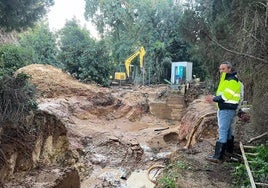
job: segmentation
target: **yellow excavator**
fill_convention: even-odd
[[[125,71],[120,70],[120,72],[115,72],[114,79],[117,81],[131,81],[131,75],[130,77],[131,71],[131,64],[132,60],[138,56],[139,54],[140,65],[140,69],[143,69],[143,60],[146,53],[145,49],[143,48],[145,47],[142,47],[134,53],[125,60]]]

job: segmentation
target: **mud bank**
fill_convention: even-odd
[[[1,155],[1,182],[6,187],[17,187],[19,182],[21,187],[63,187],[67,185],[71,187],[132,187],[133,183],[132,179],[147,171],[153,164],[166,165],[172,155],[187,144],[189,148],[202,140],[215,137],[215,125],[212,117],[203,119],[197,126],[198,119],[214,110],[214,106],[210,106],[200,100],[194,103],[188,107],[184,96],[173,90],[166,85],[146,87],[144,86],[128,88],[104,88],[93,85],[80,83],[62,71],[53,67],[45,65],[32,65],[18,70],[31,75],[33,83],[37,85],[39,96],[38,100],[39,110],[29,119],[29,123],[22,127],[27,127],[25,134],[15,137],[4,128],[1,132],[1,147],[3,155]],[[4,139],[5,135],[9,135],[10,139]],[[10,144],[11,139],[16,140]]]

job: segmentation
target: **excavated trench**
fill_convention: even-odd
[[[169,103],[160,102],[158,107],[157,102],[146,104],[138,104],[138,106],[129,106],[122,102],[118,107],[118,100],[109,94],[108,95],[94,98],[89,100],[87,97],[79,97],[51,100],[44,100],[39,105],[40,111],[34,115],[29,123],[30,130],[35,132],[34,138],[30,144],[33,147],[26,153],[32,157],[25,159],[25,154],[16,151],[19,149],[13,146],[13,154],[8,156],[5,153],[8,162],[5,167],[1,169],[2,175],[7,182],[4,187],[13,187],[19,185],[23,187],[65,187],[66,185],[76,187],[134,187],[139,186],[154,187],[154,183],[147,178],[147,170],[154,165],[164,165],[168,162],[169,156],[180,148],[186,143],[187,131],[190,132],[201,115],[197,113],[195,118],[192,112],[183,112],[183,97],[176,94],[171,96],[171,98],[176,99],[182,103],[172,104],[172,108],[177,110],[169,110],[170,106]],[[181,107],[181,113],[190,113],[193,115],[182,118],[183,122],[191,121],[180,126],[179,116],[175,115]],[[168,111],[160,118],[152,114],[160,113],[159,110]],[[200,130],[199,133],[193,140],[193,142],[205,132]],[[168,96],[165,101],[170,101]]]
[[[61,187],[68,182],[75,187],[120,187],[125,186],[129,187],[128,183],[128,179],[135,170],[145,170],[150,167],[153,163],[164,161],[172,151],[175,151],[178,140],[178,134],[164,129],[173,127],[166,120],[156,119],[147,114],[148,107],[146,105],[130,106],[123,103],[118,106],[118,102],[111,95],[101,96],[88,100],[88,97],[76,97],[67,99],[45,100],[39,104],[39,111],[32,116],[27,126],[31,134],[24,133],[25,136],[32,137],[24,148],[18,148],[16,143],[21,143],[23,147],[25,140],[19,137],[15,138],[17,142],[8,146],[13,152],[4,151],[2,158],[7,158],[5,165],[1,169],[2,182],[6,181],[5,187],[24,186],[37,187],[41,185],[44,187]],[[2,146],[8,145],[9,139],[2,139]],[[2,134],[6,136],[11,134],[6,127]],[[147,184],[154,185],[147,180]],[[172,144],[174,148],[171,151]],[[21,172],[25,173],[23,176]]]
[[[191,146],[204,138],[215,138],[215,113],[215,107],[198,100],[190,103],[186,106],[184,96],[166,86],[131,88],[106,89],[95,86],[81,85],[56,69],[43,65],[35,65],[35,67],[27,67],[25,71],[31,70],[32,82],[40,86],[39,91],[42,97],[38,100],[39,110],[31,116],[24,130],[13,130],[24,134],[12,134],[8,126],[1,129],[0,175],[1,173],[0,185],[7,187],[90,187],[154,187],[154,183],[147,178],[147,170],[154,165],[166,165],[171,155],[181,148]],[[56,79],[47,82],[47,84],[41,83],[42,75],[47,79],[51,77]],[[44,69],[51,72],[44,74]],[[12,136],[12,142],[9,141]]]

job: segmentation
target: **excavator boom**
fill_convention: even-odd
[[[139,50],[134,53],[128,58],[125,61],[125,65],[127,77],[131,76],[130,75],[130,65],[133,59],[139,55],[140,59],[140,67],[142,70],[143,66],[143,60],[144,56],[146,53],[145,49],[143,48],[145,47],[141,47]]]

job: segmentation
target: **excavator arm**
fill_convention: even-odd
[[[146,53],[146,52],[144,48],[145,47],[141,47],[140,52],[140,69],[144,68],[143,67],[143,60]]]
[[[143,66],[143,60],[144,56],[146,53],[145,49],[143,48],[145,47],[141,47],[139,50],[134,53],[128,58],[125,61],[125,65],[127,77],[131,76],[130,75],[130,65],[133,59],[139,55],[140,61],[140,67],[142,70]]]

